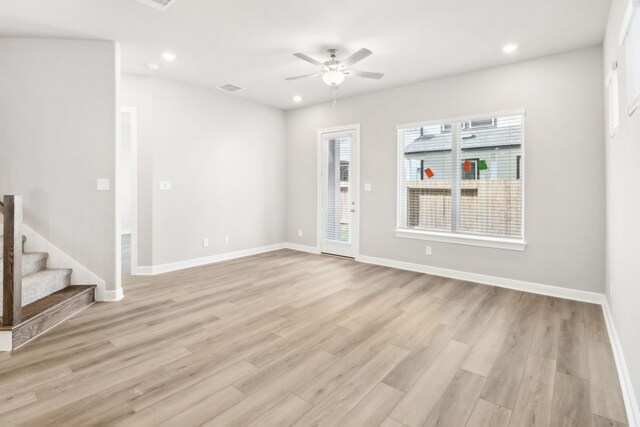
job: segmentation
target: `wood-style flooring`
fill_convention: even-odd
[[[314,426],[319,425],[399,427],[406,426],[623,426],[627,421],[610,343],[599,306],[361,263],[341,258],[283,250],[248,258],[155,276],[128,278],[122,303],[97,303],[16,352],[0,354],[0,424],[36,426],[112,425],[223,426]]]

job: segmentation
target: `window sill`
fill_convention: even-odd
[[[517,251],[524,251],[528,244],[523,240],[508,239],[458,234],[445,233],[429,231],[424,231],[401,229],[395,231],[396,237],[405,238],[427,240],[432,241],[467,245],[493,248]]]

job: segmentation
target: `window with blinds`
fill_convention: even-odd
[[[326,188],[326,235],[324,236],[326,240],[349,243],[351,231],[350,222],[350,217],[351,195],[349,185],[350,153],[351,145],[351,138],[347,136],[333,138],[328,141],[327,159]]]
[[[628,24],[624,34],[623,41],[625,45],[626,57],[626,61],[628,100],[628,115],[632,114],[635,109],[640,105],[640,5],[638,0],[632,0],[629,7],[628,18]]]
[[[464,235],[495,237],[519,240],[523,240],[523,200],[524,154],[523,149],[524,113],[515,113],[506,115],[473,118],[472,120],[431,123],[398,127],[398,148],[399,181],[398,196],[398,225],[401,230],[432,231]]]

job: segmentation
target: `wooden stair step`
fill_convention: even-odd
[[[0,326],[0,330],[11,330],[13,338],[13,350],[17,348],[69,318],[83,309],[95,302],[95,285],[73,285],[60,290],[23,307],[22,312],[23,319],[21,323],[12,327],[4,326]]]

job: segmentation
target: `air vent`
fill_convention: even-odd
[[[218,87],[219,89],[230,92],[234,92],[243,89],[240,87],[236,86],[232,84],[225,84],[223,85]]]
[[[137,0],[140,2],[144,4],[155,8],[162,11],[166,10],[167,8],[178,1],[179,0]]]

